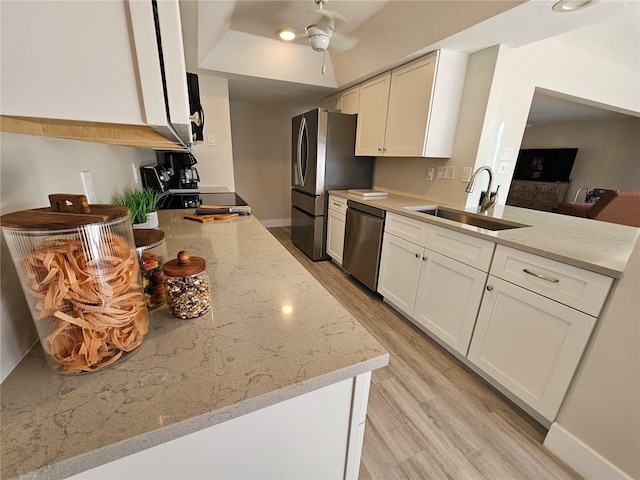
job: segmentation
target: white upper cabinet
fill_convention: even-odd
[[[336,110],[346,114],[357,114],[358,112],[359,94],[360,88],[358,85],[351,88],[337,93],[325,98],[324,103],[325,108]]]
[[[359,97],[360,87],[356,86],[343,92],[341,102],[341,112],[347,114],[357,114],[359,106]]]
[[[380,156],[384,155],[384,145],[386,121],[388,105],[389,89],[391,81],[391,73],[388,72],[365,82],[360,85],[360,94],[356,135],[356,155],[371,156]]]
[[[467,64],[467,55],[454,52],[440,50],[402,66],[362,84],[360,88],[359,113],[356,147],[356,155],[394,156],[399,157],[430,157],[445,158],[451,155]]]
[[[3,130],[16,131],[24,123],[40,123],[40,134],[73,138],[72,129],[96,123],[112,126],[121,135],[132,127],[143,127],[150,130],[147,141],[140,131],[131,134],[144,144],[156,138],[167,137],[174,143],[190,144],[189,107],[178,0],[166,0],[158,3],[157,15],[162,44],[167,96],[164,88],[154,13],[151,1],[121,1],[103,2],[7,2],[2,4],[2,100],[1,109]],[[56,133],[56,126],[65,125],[70,136]],[[37,129],[28,129],[22,133],[38,133]],[[165,107],[165,99],[169,107],[169,113]]]

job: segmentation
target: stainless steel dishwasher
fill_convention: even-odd
[[[347,206],[343,260],[342,267],[352,276],[370,289],[375,292],[377,288],[377,282],[384,226],[385,210],[380,209],[354,201],[348,200]]]

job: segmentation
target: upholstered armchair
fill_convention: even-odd
[[[611,190],[607,190],[595,203],[581,205],[565,202],[558,203],[557,208],[557,213],[593,219],[608,222],[640,227],[640,191],[626,192]]]

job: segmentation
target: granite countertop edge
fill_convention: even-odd
[[[626,267],[633,248],[640,238],[640,229],[629,226],[603,222],[582,218],[509,206],[497,206],[485,216],[526,225],[525,227],[498,231],[492,231],[413,211],[403,208],[408,207],[437,205],[474,214],[475,210],[427,199],[391,193],[382,197],[365,197],[351,193],[347,190],[330,190],[329,194],[383,209],[390,212],[487,240],[503,245],[614,278],[621,278]],[[589,235],[589,242],[582,243],[575,240],[581,232]],[[552,236],[556,239],[551,242],[547,240]]]
[[[369,359],[354,365],[291,385],[194,417],[141,434],[55,463],[49,464],[38,469],[12,478],[17,480],[40,479],[63,479],[133,454],[245,415],[271,406],[373,370],[387,366],[390,354],[386,353],[375,358]]]

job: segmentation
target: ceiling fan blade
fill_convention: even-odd
[[[335,22],[336,23],[340,23],[344,24],[348,23],[348,20],[343,15],[338,12],[331,10],[324,10],[325,12],[329,12],[332,16]]]
[[[331,50],[336,52],[340,52],[348,50],[356,46],[359,40],[357,37],[353,37],[335,32],[334,32],[331,38],[330,49]]]
[[[307,19],[307,28],[311,26],[316,26],[326,31],[328,29],[334,30],[335,24],[332,13],[325,10],[310,10]]]

